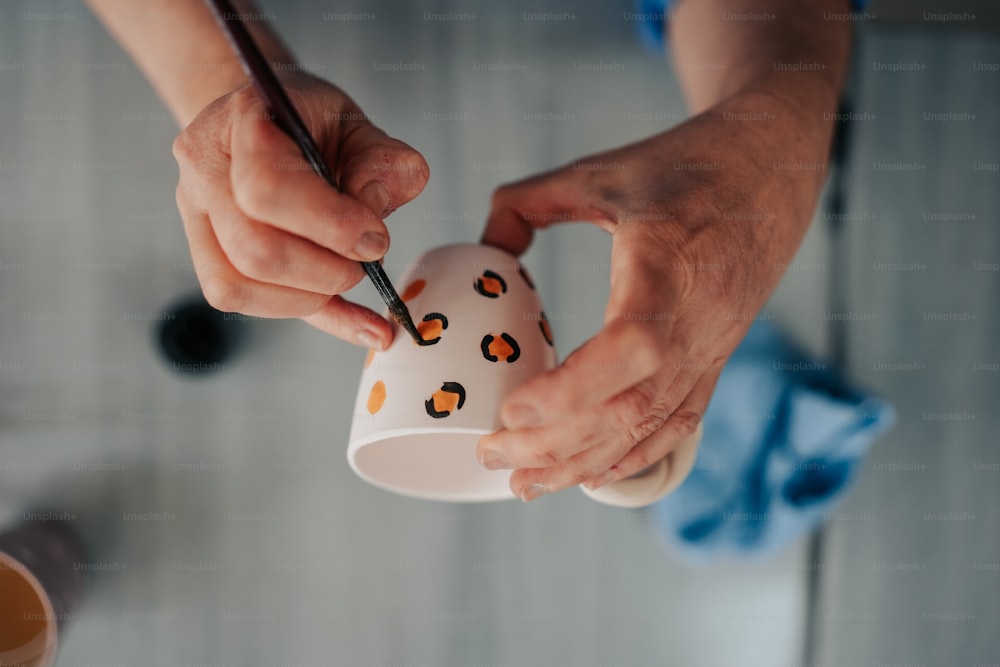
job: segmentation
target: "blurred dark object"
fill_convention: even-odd
[[[199,294],[177,302],[164,310],[164,318],[160,321],[156,334],[159,346],[174,371],[185,374],[205,374],[225,369],[225,362],[238,351],[245,335],[249,317],[234,313],[224,313],[213,308]]]
[[[88,553],[78,533],[68,522],[59,520],[28,520],[9,531],[0,533],[0,551],[12,557],[26,568],[37,579],[48,595],[60,630],[64,627],[66,621],[82,595],[87,574]]]

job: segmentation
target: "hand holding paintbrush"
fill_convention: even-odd
[[[122,45],[154,87],[182,129],[173,146],[179,169],[177,204],[189,244],[193,269],[209,304],[220,310],[267,318],[299,318],[332,335],[370,348],[384,349],[394,337],[393,325],[377,312],[339,296],[366,278],[362,262],[377,262],[384,256],[390,235],[382,219],[420,194],[428,179],[427,163],[415,149],[381,131],[346,93],[330,83],[301,71],[270,25],[270,15],[253,9],[248,2],[233,2],[239,13],[224,10],[229,19],[244,20],[267,64],[282,72],[280,79],[338,188],[316,175],[297,144],[272,121],[278,120],[252,86],[226,35],[203,0],[174,0],[150,3],[149,14],[132,11],[129,0],[87,0],[93,10]]]
[[[338,187],[326,164],[323,156],[271,68],[258,49],[242,21],[241,16],[227,0],[211,0],[211,5],[221,26],[225,29],[247,73],[254,88],[260,96],[276,124],[294,141],[315,172],[332,187]],[[389,309],[392,316],[411,336],[417,344],[423,342],[406,307],[378,262],[368,261],[360,263]]]

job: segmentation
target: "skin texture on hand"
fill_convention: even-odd
[[[329,333],[360,345],[382,349],[393,339],[390,323],[373,311],[339,297],[366,275],[358,262],[380,260],[389,246],[389,233],[381,219],[422,192],[430,174],[427,164],[417,151],[377,129],[349,97],[333,85],[301,73],[283,77],[283,85],[315,139],[341,189],[334,189],[313,171],[295,144],[269,119],[264,106],[251,86],[243,86],[208,105],[174,140],[174,153],[180,168],[177,199],[197,276],[208,302],[217,309],[264,317],[299,317]]]
[[[723,366],[770,295],[803,238],[825,175],[830,127],[800,120],[807,111],[779,94],[748,88],[675,128],[648,139],[497,190],[483,241],[519,254],[529,246],[534,230],[557,221],[589,221],[612,234],[611,291],[603,329],[568,357],[561,366],[519,387],[505,401],[500,412],[505,429],[481,439],[476,453],[487,468],[512,468],[511,489],[524,500],[585,482],[591,489],[628,477],[663,458],[699,425]]]
[[[602,330],[569,356],[561,366],[521,386],[505,399],[500,411],[504,429],[481,439],[476,454],[486,468],[512,468],[511,491],[525,500],[582,483],[593,489],[631,476],[663,458],[698,427],[723,366],[778,283],[806,232],[825,174],[836,106],[845,71],[851,29],[843,22],[827,21],[827,13],[846,11],[847,0],[679,0],[669,21],[673,60],[694,118],[675,128],[645,140],[499,189],[495,194],[483,241],[519,254],[529,246],[534,230],[559,221],[589,221],[612,234],[611,293]]]
[[[347,95],[329,83],[298,72],[293,55],[266,20],[249,19],[246,25],[265,58],[288,74],[280,77],[297,109],[319,145],[338,184],[338,192],[313,172],[294,144],[268,118],[231,47],[204,0],[87,0],[92,9],[141,69],[183,129],[173,146],[180,169],[177,199],[197,276],[209,303],[219,309],[266,317],[298,317],[336,336],[378,350],[392,342],[392,327],[381,315],[339,297],[365,275],[358,261],[380,259],[388,246],[388,232],[381,219],[419,194],[430,174],[421,154],[377,129]],[[249,0],[233,0],[236,10],[251,17],[268,18]]]

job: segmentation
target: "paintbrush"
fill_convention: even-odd
[[[263,56],[243,23],[241,14],[235,10],[228,0],[208,0],[209,5],[236,52],[253,86],[267,108],[272,119],[278,127],[293,139],[316,173],[326,180],[333,188],[337,187],[319,149],[271,68],[270,64]],[[424,341],[415,326],[407,307],[397,293],[379,262],[360,262],[387,306],[394,320],[402,326],[419,345]]]

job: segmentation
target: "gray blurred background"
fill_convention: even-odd
[[[246,353],[209,379],[180,378],[156,356],[151,318],[197,286],[174,202],[173,123],[140,74],[80,2],[4,2],[0,23],[0,527],[38,506],[71,512],[105,572],[68,627],[59,665],[615,666],[1000,665],[1000,437],[1000,318],[1000,43],[985,2],[977,19],[938,22],[911,5],[859,23],[851,102],[866,119],[851,123],[846,181],[848,213],[839,227],[820,211],[807,241],[771,303],[781,323],[817,355],[840,361],[851,378],[895,401],[900,424],[876,446],[853,493],[818,536],[765,563],[694,569],[680,565],[661,545],[643,513],[600,507],[573,489],[532,503],[455,506],[402,499],[368,486],[350,473],[344,455],[362,351],[296,322],[254,322]],[[511,3],[273,2],[261,4],[309,69],[343,86],[382,127],[424,152],[433,172],[425,194],[389,219],[394,243],[385,265],[392,276],[428,246],[477,239],[496,185],[660,131],[686,117],[671,67],[640,47],[629,3]],[[609,238],[586,225],[571,225],[542,234],[525,260],[540,287],[563,355],[598,330],[607,291]],[[526,11],[573,11],[566,22],[525,21]],[[467,21],[425,21],[423,11],[474,13]],[[868,319],[833,326],[830,312],[869,313]],[[974,113],[975,119],[941,123],[924,114]],[[421,63],[418,72],[388,72],[377,63]],[[878,64],[915,62],[923,69],[891,73]],[[581,71],[576,63],[613,63],[611,72]],[[355,298],[374,305],[374,291],[363,284]],[[921,165],[910,171],[887,171],[884,162]],[[511,72],[482,64],[518,65]]]

